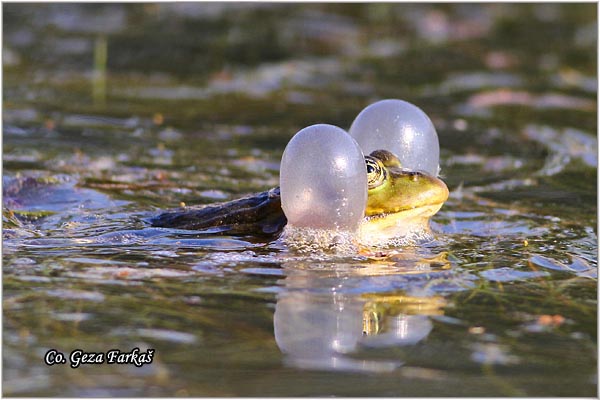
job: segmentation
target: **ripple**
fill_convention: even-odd
[[[91,267],[81,271],[75,271],[65,272],[64,276],[89,280],[109,282],[107,283],[114,283],[114,280],[128,281],[133,280],[144,280],[152,278],[179,278],[191,276],[193,272],[172,269],[160,268],[143,268],[121,267]]]
[[[479,273],[479,275],[490,281],[501,282],[507,282],[531,279],[535,278],[544,277],[549,275],[549,273],[545,271],[522,271],[516,270],[512,268],[506,267],[486,270]]]
[[[196,335],[191,334],[172,330],[160,329],[147,329],[141,328],[136,330],[137,334],[143,337],[153,339],[178,343],[191,344],[195,343],[197,339]]]
[[[277,276],[285,276],[285,272],[281,269],[271,268],[244,268],[239,271],[246,274],[255,275]]]
[[[540,255],[534,255],[527,260],[534,267],[539,267],[555,271],[566,272],[579,275],[579,276],[593,278],[597,278],[597,267],[592,266],[583,259],[575,256],[571,256],[573,262],[569,265],[548,257]]]
[[[596,110],[596,102],[587,98],[571,96],[558,93],[550,93],[541,95],[537,95],[524,91],[504,89],[498,89],[478,93],[473,95],[467,100],[467,104],[476,109],[484,109],[504,105],[510,105],[527,106],[540,109],[567,109],[588,111],[592,111]]]
[[[58,289],[44,291],[48,296],[55,297],[72,300],[84,300],[96,302],[101,302],[105,300],[105,296],[101,293],[97,292],[80,290]]]

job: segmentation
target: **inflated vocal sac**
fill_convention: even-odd
[[[376,102],[363,109],[352,123],[349,133],[357,142],[365,155],[369,155],[372,151],[383,149],[394,153],[399,159],[403,167],[412,170],[425,172],[433,176],[437,176],[439,171],[439,145],[438,136],[433,124],[427,115],[418,107],[406,101],[394,99],[389,99]]]
[[[320,229],[352,231],[356,229],[364,216],[367,199],[367,173],[363,154],[357,143],[347,132],[336,126],[325,124],[317,124],[302,129],[292,138],[286,147],[282,157],[280,173],[280,182],[282,207],[290,226]]]

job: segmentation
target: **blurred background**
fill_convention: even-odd
[[[3,3],[3,281],[4,285],[3,388],[5,395],[118,396],[327,395],[394,396],[592,396],[596,395],[597,176],[597,5],[593,3],[418,4],[182,3],[137,4]],[[279,160],[287,142],[301,127],[327,122],[348,129],[359,110],[383,98],[402,98],[422,108],[432,119],[440,137],[442,175],[452,195],[433,223],[441,238],[428,251],[450,253],[451,272],[435,275],[436,263],[428,263],[429,273],[406,278],[403,262],[382,279],[335,270],[336,265],[319,265],[323,271],[297,277],[298,266],[281,263],[281,249],[247,237],[208,237],[149,229],[143,220],[162,209],[227,200],[278,185]],[[419,318],[419,339],[403,347],[357,353],[354,359],[390,362],[363,370],[347,360],[325,374],[300,363],[287,364],[274,338],[273,309],[287,304],[285,292],[310,293],[331,293],[330,286],[348,288],[348,303],[360,310],[367,305],[355,296],[377,293],[406,294],[416,288],[445,312],[402,310]],[[156,362],[141,369],[115,366],[47,367],[41,361],[46,349],[127,350],[136,345],[157,348]],[[370,303],[397,310],[398,301],[378,297]]]
[[[202,162],[219,157],[229,166],[257,156],[252,168],[261,168],[260,181],[278,168],[279,155],[290,137],[302,127],[323,121],[347,129],[358,112],[371,102],[384,98],[400,98],[415,103],[431,116],[438,130],[447,165],[455,162],[451,153],[493,156],[509,153],[528,162],[539,155],[551,135],[561,136],[564,127],[596,135],[596,18],[594,5],[435,4],[342,4],[212,3],[156,3],[152,4],[56,4],[34,5],[7,4],[4,8],[4,83],[5,167],[9,171],[25,159],[54,167],[69,163],[74,148],[96,163],[90,179],[142,160],[152,174],[166,169],[164,179],[171,180],[169,172],[201,167]],[[34,144],[21,158],[10,134],[19,140],[52,132],[60,137],[45,144],[41,155]],[[451,183],[483,178],[467,171],[452,171]],[[234,188],[209,182],[205,186],[228,191],[255,189],[237,181]],[[90,138],[69,146],[60,139],[65,136]],[[183,178],[202,186],[202,177],[188,174]],[[196,192],[171,201],[198,199]],[[539,126],[549,127],[554,133],[540,133]],[[152,203],[156,201],[150,193],[139,192]],[[116,140],[121,154],[113,152]],[[529,148],[539,142],[539,151]]]

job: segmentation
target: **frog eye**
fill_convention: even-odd
[[[377,187],[381,185],[387,177],[385,167],[377,160],[371,157],[367,156],[365,158],[367,173],[368,188],[369,190]]]

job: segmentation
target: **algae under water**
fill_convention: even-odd
[[[6,4],[3,8],[3,395],[16,396],[595,396],[597,392],[597,4],[236,4],[232,3],[86,4]],[[346,128],[364,106],[383,98],[403,98],[419,106],[431,117],[440,137],[442,174],[450,189],[450,199],[433,219],[435,241],[378,258],[297,255],[264,238],[148,227],[144,219],[168,208],[227,200],[277,186],[280,156],[292,135],[306,125],[322,122]],[[156,349],[152,363],[144,365],[45,365],[48,350],[127,351]]]

